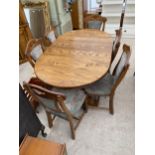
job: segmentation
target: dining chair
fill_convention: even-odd
[[[85,28],[94,29],[99,29],[100,31],[104,31],[105,30],[105,26],[107,21],[107,18],[96,14],[88,14],[84,19],[84,26]]]
[[[104,76],[100,79],[94,83],[89,85],[84,88],[84,90],[89,98],[89,96],[94,96],[100,98],[100,96],[109,96],[109,110],[110,114],[113,114],[114,112],[113,100],[115,92],[116,89],[125,76],[126,73],[129,67],[129,59],[131,54],[130,47],[128,45],[124,44],[123,47],[123,51],[121,56],[119,60],[112,73],[112,74],[109,72]]]
[[[55,29],[54,27],[51,27],[49,32],[46,34],[45,35],[43,39],[44,46],[44,50],[45,49],[49,46],[56,40]]]
[[[50,31],[46,36],[48,40],[52,43],[56,40],[56,38],[55,34],[54,29],[51,29]]]
[[[39,104],[39,102],[33,98],[27,90],[27,88],[26,90],[24,86],[23,88],[24,92],[26,95],[34,111],[37,111],[35,112],[39,113],[37,110],[37,108]],[[52,89],[52,86],[50,86],[46,84],[41,81],[36,77],[31,77],[29,81],[28,82],[28,83],[33,84],[35,84],[39,86],[43,87],[47,89]]]
[[[24,82],[23,86],[34,100],[38,101],[44,108],[46,112],[47,117],[49,126],[51,128],[53,125],[53,120],[54,120],[56,116],[60,118],[64,119],[68,121],[70,126],[72,138],[75,139],[75,131],[78,126],[80,123],[84,115],[87,110],[87,106],[85,104],[85,100],[86,94],[81,90],[77,88],[78,89],[64,89],[54,88],[51,90],[48,89],[44,87],[40,86],[36,84],[32,84]],[[76,120],[76,122],[74,121],[72,120]]]
[[[43,44],[42,39],[32,39],[28,41],[25,52],[26,57],[32,66],[33,68],[35,65],[35,63],[38,58],[43,54]]]

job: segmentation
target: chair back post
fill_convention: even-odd
[[[121,60],[123,53],[126,53],[127,58],[126,59],[125,63],[122,70],[120,74],[116,80],[116,81],[113,86],[111,93],[112,94],[114,94],[115,90],[120,83],[122,81],[126,74],[128,70],[130,65],[129,66],[129,61],[131,54],[130,46],[129,46],[125,44],[123,46],[123,52],[120,58],[120,59],[117,64],[112,74],[114,76],[115,76],[117,68]]]
[[[115,40],[113,42],[112,49],[111,60],[110,65],[111,65],[115,57],[116,56],[120,46],[121,42],[120,42],[122,35],[122,30],[118,29],[119,30],[115,30],[116,34]]]

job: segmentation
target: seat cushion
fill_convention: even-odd
[[[66,100],[64,102],[69,111],[74,115],[79,111],[84,102],[86,96],[84,92],[82,90],[78,89],[65,89],[53,88],[52,90],[56,92],[58,92],[62,93],[66,96]]]
[[[38,96],[38,97],[41,102],[46,108],[55,109],[56,111],[55,101],[53,100],[48,99]]]
[[[100,21],[89,21],[88,24],[88,28],[93,29],[100,29],[102,24],[102,22]]]
[[[109,73],[107,73],[104,77],[92,84],[85,87],[85,91],[90,95],[96,95],[100,96],[109,95],[111,93],[112,87],[114,84],[116,80],[116,78]]]

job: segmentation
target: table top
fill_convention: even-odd
[[[83,86],[94,82],[101,78],[108,70],[110,63],[112,49],[112,45],[113,39],[108,33],[97,30],[87,29],[82,29],[84,30],[79,30],[68,32],[63,35],[59,36],[57,40],[49,47],[47,49],[41,57],[37,61],[35,65],[35,72],[37,77],[44,82],[50,85],[63,88],[70,88]]]
[[[44,140],[42,139],[29,136],[26,136],[20,146],[19,154],[22,155],[64,155],[64,154],[66,150],[65,144],[61,144],[50,141]]]

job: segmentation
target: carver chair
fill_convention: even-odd
[[[89,96],[94,96],[99,98],[101,96],[109,96],[109,110],[110,114],[113,114],[114,112],[113,100],[115,92],[115,91],[117,87],[123,79],[124,78],[127,71],[129,67],[129,59],[131,54],[130,47],[128,45],[124,44],[123,47],[123,51],[119,61],[118,60],[118,64],[116,65],[112,74],[108,72],[106,75],[99,80],[94,83],[89,85],[84,88],[84,90],[89,98]]]
[[[39,102],[44,108],[45,109],[48,120],[49,127],[51,128],[53,125],[53,123],[52,123],[56,116],[66,120],[70,122],[69,123],[71,131],[72,138],[75,139],[75,131],[83,117],[86,111],[85,100],[86,95],[85,94],[82,90],[78,89],[62,89],[54,88],[51,90],[48,89],[44,87],[40,86],[36,84],[32,84],[24,82],[23,86],[35,101]],[[72,120],[76,120],[77,124],[76,122]]]
[[[43,44],[42,39],[32,39],[30,40],[29,40],[26,47],[25,54],[28,60],[32,66],[33,68],[35,65],[35,63],[38,58],[43,54]]]
[[[36,111],[38,114],[37,108],[39,104],[40,103],[36,100],[34,100],[36,99],[32,97],[32,96],[27,89],[23,86],[24,93],[25,93],[34,111]],[[31,77],[29,81],[27,82],[30,84],[35,84],[39,86],[43,87],[47,89],[52,89],[52,86],[50,86],[46,84],[41,81],[36,77]]]
[[[104,31],[105,29],[105,27],[107,19],[106,17],[103,17],[99,15],[95,14],[91,14],[87,15],[84,19],[84,26],[85,28],[94,29],[99,29],[100,31]]]

